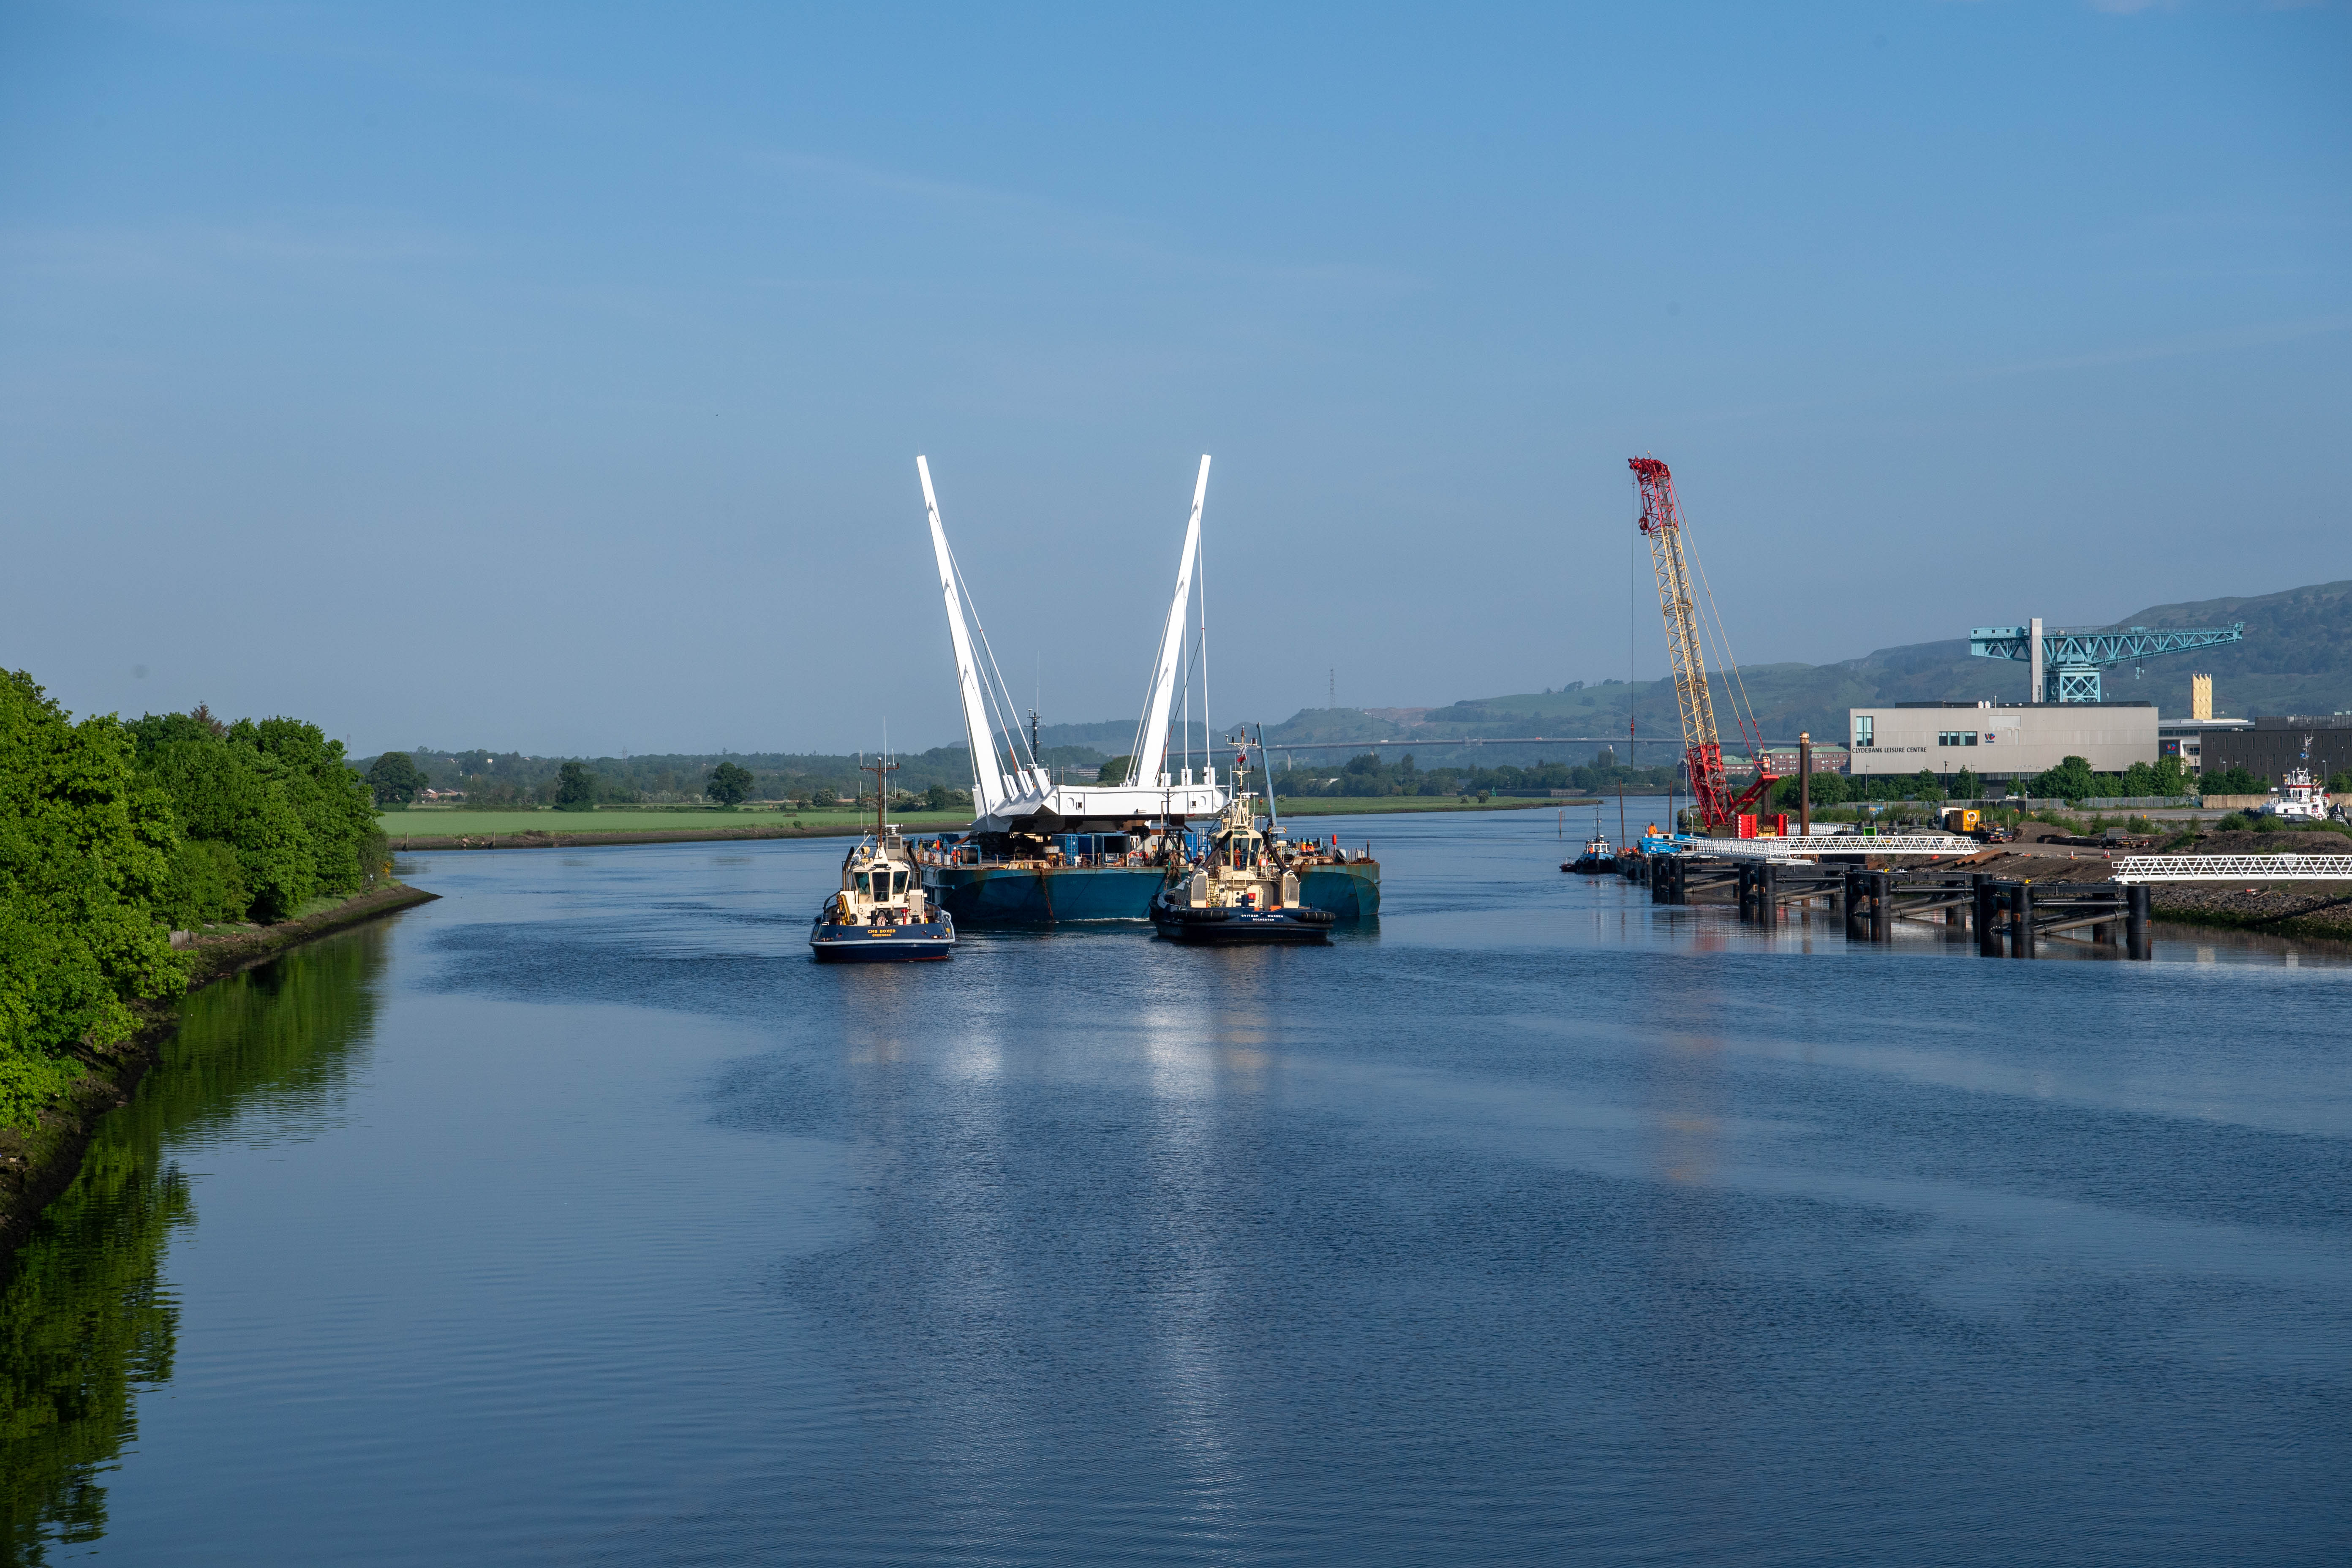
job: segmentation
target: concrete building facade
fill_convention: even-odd
[[[2241,765],[2270,785],[2279,784],[2287,770],[2306,766],[2322,782],[2338,772],[2352,770],[2352,715],[2258,717],[2246,728],[2206,733],[2202,738],[2202,765],[2207,773]]]
[[[1856,776],[1916,774],[1923,770],[1941,775],[1969,769],[1980,778],[2014,779],[2042,773],[2073,755],[2084,757],[2095,773],[2120,773],[2137,762],[2155,763],[2158,754],[2158,712],[2151,702],[2092,703],[1912,702],[1850,710],[1850,773]]]

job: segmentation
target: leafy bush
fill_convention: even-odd
[[[2056,767],[2044,771],[2033,782],[2030,792],[2034,795],[2064,799],[2072,803],[2103,793],[2085,758],[2069,754]]]
[[[100,716],[74,725],[26,673],[0,674],[0,1123],[28,1125],[80,1075],[76,1047],[110,1045],[128,1037],[137,1025],[129,1002],[173,994],[184,988],[184,970],[150,910],[165,884],[178,835],[163,797],[137,779],[131,744],[116,721]]]
[[[244,921],[253,900],[235,851],[228,845],[215,841],[184,839],[173,849],[165,892],[155,907],[158,916],[170,929],[185,930]]]
[[[2206,771],[2200,781],[2201,793],[2214,795],[2265,795],[2271,786],[2266,779],[2257,776],[2241,765],[2233,765],[2228,768]]]

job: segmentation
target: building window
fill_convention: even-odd
[[[1853,745],[1858,748],[1867,748],[1874,746],[1874,719],[1873,715],[1856,715],[1853,720]]]

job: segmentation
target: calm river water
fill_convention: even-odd
[[[1643,889],[1560,875],[1553,814],[1359,820],[1387,868],[1383,921],[1324,951],[1197,952],[1127,931],[974,934],[949,966],[817,968],[803,942],[841,842],[414,856],[403,874],[445,899],[192,997],[184,1034],[18,1261],[0,1307],[8,1552],[15,1559],[188,1564],[898,1563],[2343,1563],[2352,1550],[2352,967],[2258,944],[2162,931],[2157,963],[1986,960],[1921,932],[1875,951],[1822,925],[1751,933],[1720,911],[1654,909]]]

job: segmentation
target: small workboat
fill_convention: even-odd
[[[1328,942],[1338,917],[1328,910],[1308,907],[1301,901],[1298,873],[1271,816],[1267,831],[1260,831],[1253,808],[1254,796],[1238,793],[1221,814],[1199,860],[1173,867],[1151,902],[1150,914],[1159,935],[1168,939],[1199,944]]]
[[[2326,821],[2331,815],[2331,802],[2327,791],[2308,768],[2299,767],[2284,773],[2282,784],[2272,788],[2269,800],[2256,808],[2255,815],[2284,820]]]
[[[952,918],[930,902],[922,886],[917,864],[895,825],[877,822],[875,832],[862,838],[844,859],[841,889],[830,896],[813,924],[809,942],[816,960],[828,962],[896,962],[947,959],[952,955],[956,939]]]
[[[1560,868],[1563,872],[1594,875],[1614,873],[1619,868],[1618,854],[1602,833],[1596,812],[1595,832],[1586,842],[1581,853],[1572,860],[1562,863]]]

